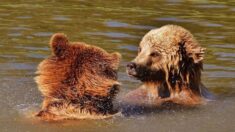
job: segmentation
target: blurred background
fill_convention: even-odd
[[[73,131],[119,132],[134,131],[138,132],[149,131],[156,131],[179,132],[177,131],[208,132],[235,131],[235,53],[235,1],[210,0],[167,0],[163,1],[149,0],[86,0],[32,0],[0,0],[0,107],[0,131],[3,132],[60,132],[64,131],[68,132]],[[120,96],[131,90],[135,89],[141,82],[127,76],[125,72],[125,65],[136,56],[138,44],[145,33],[154,28],[158,28],[166,24],[175,24],[180,25],[191,31],[203,47],[207,48],[206,57],[204,63],[203,82],[209,90],[218,96],[218,99],[206,105],[190,110],[170,110],[133,117],[117,117],[106,120],[95,120],[69,121],[53,123],[37,122],[30,119],[25,116],[39,109],[42,98],[33,79],[35,75],[36,68],[39,62],[50,55],[50,51],[48,44],[50,37],[53,33],[60,32],[66,33],[71,41],[81,41],[101,47],[110,52],[116,51],[122,53],[122,59],[119,72],[119,79],[122,84]]]

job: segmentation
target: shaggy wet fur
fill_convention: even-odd
[[[88,45],[84,43],[78,42],[69,42],[66,36],[61,33],[57,33],[52,36],[50,42],[50,46],[52,51],[52,55],[48,58],[44,60],[39,64],[38,69],[36,73],[38,74],[35,79],[39,89],[43,95],[44,101],[43,99],[42,110],[36,116],[46,120],[75,119],[92,118],[90,119],[104,118],[108,117],[116,112],[113,107],[112,101],[119,90],[119,84],[117,81],[117,70],[120,58],[120,54],[116,53],[108,53],[102,49],[94,46]]]
[[[145,35],[140,43],[138,54],[136,58],[132,62],[127,65],[127,73],[132,76],[142,81],[143,85],[136,90],[129,92],[123,100],[128,103],[141,105],[146,104],[147,101],[151,105],[160,106],[163,104],[171,102],[171,103],[176,104],[187,106],[193,106],[205,103],[205,96],[204,96],[207,91],[201,82],[201,72],[203,69],[203,58],[205,49],[201,47],[190,32],[182,27],[174,25],[167,25],[160,28],[152,30]]]

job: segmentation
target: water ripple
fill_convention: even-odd
[[[106,23],[105,21],[105,25],[108,27],[110,27],[121,28],[119,27],[123,28],[127,28],[142,29],[152,29],[156,27],[150,26],[144,25],[146,26],[142,25],[132,25],[127,23],[115,21],[107,21]]]
[[[140,38],[140,37],[132,35],[126,33],[114,32],[86,32],[87,35],[101,36],[105,36],[111,38]]]
[[[38,33],[34,33],[33,35],[39,37],[49,37],[54,33],[50,32],[36,32]]]
[[[160,17],[162,18],[158,18],[154,20],[161,21],[165,21],[183,23],[194,23],[202,26],[209,27],[220,27],[224,26],[222,24],[214,23],[207,21],[200,20],[190,19],[183,18],[169,17]]]

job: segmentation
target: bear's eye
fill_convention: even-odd
[[[139,54],[141,52],[141,48],[139,46],[138,51]]]
[[[149,55],[152,57],[156,57],[160,56],[160,53],[159,53],[155,51],[156,52],[153,52]]]

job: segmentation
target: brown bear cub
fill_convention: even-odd
[[[110,116],[116,112],[113,106],[113,100],[115,96],[119,90],[119,84],[117,81],[117,71],[119,63],[120,58],[120,54],[116,53],[111,54],[100,48],[83,43],[79,42],[69,42],[67,36],[61,33],[57,33],[52,36],[50,41],[50,45],[52,53],[50,57],[44,60],[39,64],[37,72],[36,82],[44,98],[42,105],[42,109],[36,116],[46,120],[76,119],[90,118],[93,119],[105,118]]]
[[[152,106],[165,106],[162,104],[175,104],[183,106],[193,106],[204,103],[207,95],[207,90],[203,85],[201,81],[201,72],[203,68],[203,62],[202,62],[205,49],[201,47],[190,32],[182,27],[174,25],[167,25],[160,28],[152,30],[145,35],[140,42],[138,54],[136,58],[132,62],[127,65],[127,73],[132,76],[142,81],[143,85],[139,88],[127,94],[123,99],[125,103],[131,104],[143,106],[143,105]]]

